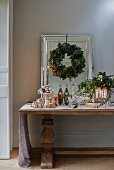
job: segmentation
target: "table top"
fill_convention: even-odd
[[[54,108],[36,108],[32,106],[32,103],[27,103],[24,105],[19,109],[19,113],[22,114],[30,114],[47,115],[114,115],[114,104],[110,105],[106,105],[98,107],[99,108],[95,107],[99,104],[95,103],[87,103],[86,105],[82,105],[78,106],[78,108],[73,109],[72,107],[68,106],[58,106]]]

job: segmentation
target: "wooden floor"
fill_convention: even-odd
[[[59,156],[57,155],[55,158],[54,163],[55,161],[54,169],[59,170],[114,170],[114,156],[106,157],[108,156],[102,157],[87,157],[79,158],[72,156],[74,157],[69,157],[63,156],[65,155]],[[35,152],[34,157],[32,160],[32,164],[31,167],[27,168],[21,168],[19,167],[17,162],[18,160],[18,150],[16,149],[14,149],[11,154],[11,159],[9,160],[0,160],[0,170],[24,170],[26,169],[38,170],[42,169],[40,167],[40,154],[37,152]]]

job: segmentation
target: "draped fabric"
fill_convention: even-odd
[[[27,114],[19,114],[19,156],[18,163],[20,167],[26,167],[30,166],[31,162],[30,157],[32,149],[31,144],[29,138],[28,124],[27,121]]]

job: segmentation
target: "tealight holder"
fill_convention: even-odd
[[[50,86],[48,85],[44,86],[43,86],[38,90],[38,94],[42,95],[41,96],[41,98],[43,102],[43,107],[55,107],[56,103],[55,105],[56,100],[55,102],[54,98],[55,100],[54,95],[53,91],[52,91]]]
[[[98,88],[95,90],[94,99],[95,102],[100,103],[103,101],[107,101],[108,97],[109,97],[109,93],[106,87],[102,88]]]
[[[44,102],[43,98],[39,98],[38,100],[37,98],[36,105],[36,106],[41,108],[42,107],[44,106]]]
[[[53,93],[41,93],[41,97],[44,101],[44,107],[48,107],[49,103],[51,103],[51,99],[53,95]]]

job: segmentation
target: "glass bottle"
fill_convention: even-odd
[[[58,93],[58,104],[61,105],[63,104],[63,96],[62,85],[60,83]]]
[[[67,105],[69,104],[69,99],[68,98],[69,96],[68,85],[66,85],[64,93],[64,104]]]

